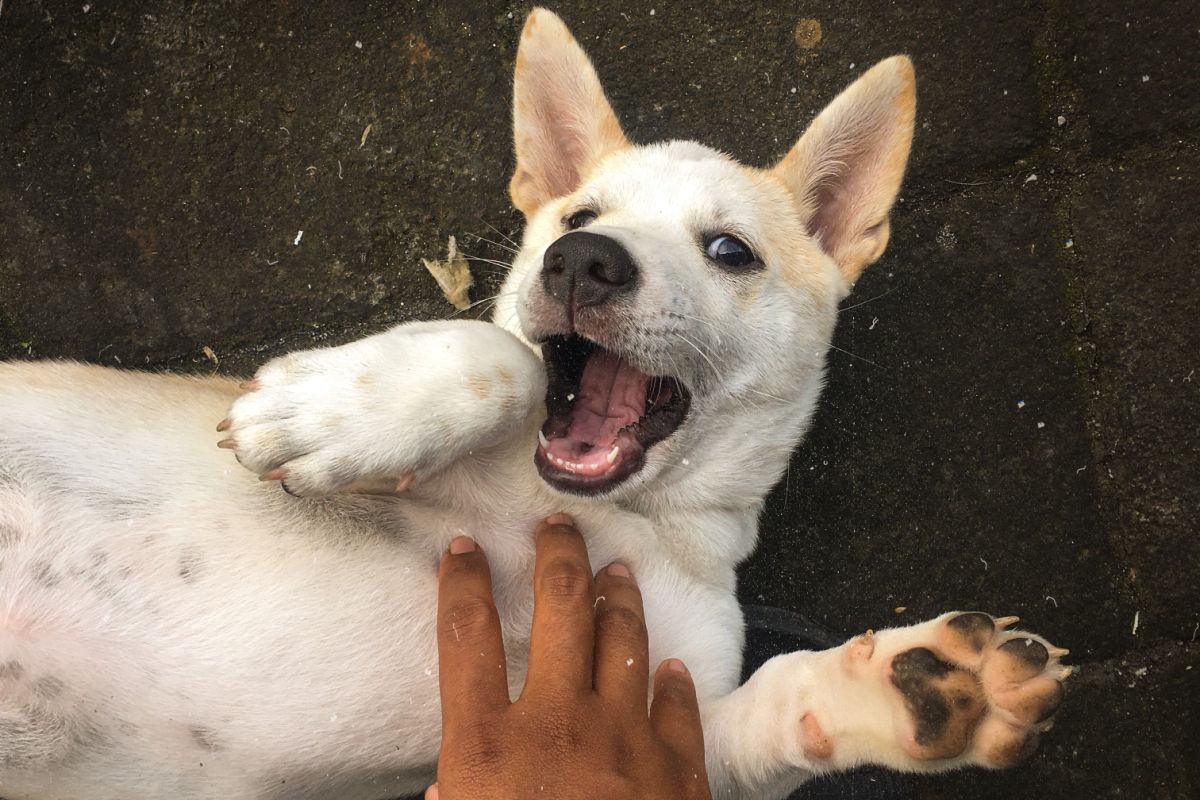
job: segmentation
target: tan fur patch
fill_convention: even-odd
[[[799,290],[822,297],[828,289],[823,264],[824,256],[819,248],[801,226],[780,224],[767,230],[767,241],[776,262],[782,265],[781,276],[785,283]],[[775,170],[763,170],[742,166],[742,171],[758,190],[759,201],[767,207],[765,218],[779,220],[793,219],[799,200],[792,193],[788,185]]]
[[[514,141],[518,165],[508,186],[513,203],[528,218],[549,200],[572,193],[606,153],[629,145],[608,102],[590,61],[562,22],[552,14],[535,11],[527,18],[516,60],[514,95]]]
[[[911,64],[906,57],[894,57],[877,64],[827,106],[774,170],[796,195],[808,228],[826,253],[832,257],[848,283],[853,283],[865,266],[881,256],[889,236],[888,213],[898,191],[908,157],[915,111],[915,78]]]
[[[806,713],[801,720],[802,746],[805,753],[815,758],[822,759],[828,759],[833,755],[834,747],[833,742],[823,729],[812,713]]]
[[[480,400],[485,400],[492,394],[493,388],[491,379],[485,376],[480,376],[476,375],[468,378],[466,383],[471,392]]]

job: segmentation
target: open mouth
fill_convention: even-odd
[[[683,421],[690,405],[690,394],[673,378],[646,375],[623,358],[578,335],[550,337],[542,346],[548,377],[547,404],[548,418],[541,430],[535,460],[541,477],[556,488],[578,494],[596,494],[615,486],[643,468],[646,449],[672,435]]]

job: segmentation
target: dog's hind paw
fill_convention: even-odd
[[[899,742],[907,756],[919,762],[954,761],[992,767],[1010,766],[1033,751],[1039,734],[1051,726],[1051,718],[1064,697],[1064,682],[1073,670],[1059,662],[1067,653],[1034,634],[1008,630],[1015,618],[995,618],[980,612],[951,613],[924,624],[865,636],[846,644],[846,658],[851,671],[875,672],[892,696],[892,703],[903,708]]]
[[[1059,662],[1067,653],[1038,636],[1008,629],[1016,618],[995,618],[979,612],[953,612],[921,624],[865,634],[827,651],[795,651],[768,660],[735,692],[709,706],[704,737],[713,743],[708,756],[716,786],[760,787],[765,776],[774,776],[760,793],[778,797],[817,774],[874,764],[905,771],[934,772],[969,765],[1004,768],[1030,754],[1064,697],[1063,683],[1073,670]]]

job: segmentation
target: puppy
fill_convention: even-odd
[[[866,634],[834,650],[778,656],[737,687],[743,635],[733,568],[753,550],[761,504],[813,416],[838,303],[863,268],[881,255],[909,150],[914,114],[913,67],[901,56],[877,64],[824,110],[781,162],[766,171],[746,167],[703,145],[679,140],[640,147],[627,142],[585,54],[555,15],[537,9],[525,25],[515,66],[513,201],[528,220],[523,243],[499,299],[495,321],[415,322],[343,347],[291,354],[264,366],[240,397],[236,382],[138,374],[67,363],[0,365],[0,796],[8,798],[383,798],[422,791],[434,775],[440,736],[435,644],[436,563],[453,536],[472,535],[489,554],[515,694],[522,682],[531,610],[532,529],[548,512],[566,511],[580,523],[595,565],[621,559],[636,575],[645,600],[652,664],[673,655],[690,665],[702,707],[714,796],[780,798],[813,775],[873,762],[911,771],[1009,764],[1028,751],[1062,696],[1062,652],[982,612],[952,613],[920,625]]]

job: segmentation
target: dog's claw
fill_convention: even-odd
[[[218,442],[217,445],[220,448],[233,450],[237,450],[237,443],[233,438],[228,438]]]
[[[239,388],[247,392],[259,390],[260,385],[257,379],[250,379],[239,384]]]
[[[226,417],[217,425],[216,430],[219,432],[223,432],[228,430],[232,425],[232,418]]]
[[[997,628],[1001,630],[1006,628],[1020,621],[1018,616],[1007,616],[1005,617],[994,618],[994,621]]]
[[[277,480],[281,481],[287,478],[290,474],[288,469],[281,467],[270,470],[259,477],[259,480],[263,482],[275,481]]]

